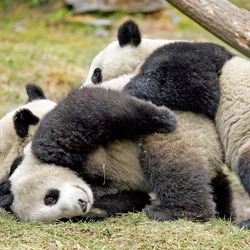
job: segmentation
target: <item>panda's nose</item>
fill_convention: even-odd
[[[83,212],[86,212],[87,208],[87,202],[82,199],[78,199],[78,202]]]

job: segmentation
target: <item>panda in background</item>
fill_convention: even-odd
[[[203,116],[192,113],[178,111],[177,121],[178,125],[176,130],[176,121],[173,114],[166,107],[158,107],[149,102],[145,102],[125,94],[100,88],[83,88],[79,90],[74,90],[43,118],[32,140],[32,145],[27,147],[23,158],[9,179],[0,183],[0,205],[5,208],[9,207],[18,218],[27,221],[37,220],[45,222],[52,222],[58,219],[80,216],[84,218],[101,219],[123,212],[132,211],[136,208],[142,209],[146,204],[145,211],[149,218],[163,221],[184,218],[203,221],[212,218],[217,215],[223,218],[231,218],[231,200],[229,183],[221,168],[222,162],[222,153],[219,141],[213,123]],[[149,204],[149,192],[154,192],[157,198],[157,204]]]
[[[176,110],[190,111],[203,114],[214,120],[220,98],[220,94],[219,79],[221,70],[224,64],[231,59],[234,55],[221,46],[211,43],[172,41],[167,42],[163,45],[159,43],[152,50],[152,39],[143,40],[143,47],[149,50],[142,50],[138,43],[137,47],[134,46],[135,41],[140,41],[141,34],[136,23],[130,20],[121,25],[118,31],[118,41],[115,43],[124,45],[110,49],[109,47],[112,43],[95,57],[92,63],[87,81],[81,87],[86,87],[95,85],[103,88],[123,91],[138,98],[151,101],[157,105],[164,105]],[[126,75],[122,70],[133,62],[133,67],[126,69]],[[137,61],[136,53],[140,54],[140,61]],[[88,81],[92,78],[92,84]],[[106,54],[104,58],[100,55]]]
[[[118,85],[121,83],[128,82],[134,75],[134,73],[140,64],[143,63],[147,56],[151,53],[157,48],[163,45],[174,42],[173,40],[158,39],[154,39],[142,38],[138,25],[132,20],[128,20],[122,24],[119,28],[117,36],[118,40],[111,43],[102,51],[95,57],[91,64],[89,72],[87,78],[83,84],[83,86],[93,86],[101,82],[105,82],[105,88],[108,88],[109,84],[109,80],[115,81],[113,80],[117,77],[117,84],[113,85],[113,82],[111,82],[111,89],[117,88],[119,91],[123,86]],[[126,64],[121,58],[127,58]],[[100,71],[103,74],[99,74]]]
[[[19,218],[26,221],[38,220],[45,222],[51,222],[58,219],[81,216],[90,211],[93,204],[93,195],[103,205],[107,206],[105,211],[109,215],[143,208],[149,201],[146,184],[138,161],[139,147],[135,136],[148,134],[153,132],[166,133],[176,129],[176,121],[174,115],[166,107],[158,107],[154,105],[120,93],[96,88],[89,88],[73,91],[42,119],[38,128],[32,140],[32,147],[30,143],[24,150],[24,156],[18,163],[10,178],[0,183],[0,206],[11,210]],[[130,138],[132,141],[115,141]],[[90,189],[87,183],[91,185]]]
[[[0,180],[7,178],[11,169],[11,166],[15,159],[22,155],[23,149],[28,143],[31,139],[35,131],[42,116],[55,107],[55,103],[47,99],[46,98],[42,89],[34,84],[26,84],[26,90],[28,97],[28,103],[13,110],[0,119]]]

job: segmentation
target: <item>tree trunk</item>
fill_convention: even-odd
[[[206,29],[213,34],[239,51],[246,56],[250,57],[250,11],[236,7],[235,5],[226,0],[166,0],[171,4]]]

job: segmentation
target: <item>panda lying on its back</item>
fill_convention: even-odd
[[[160,220],[174,220],[180,218],[187,218],[193,220],[206,220],[217,215],[228,218],[231,216],[229,183],[221,169],[222,152],[212,122],[197,115],[184,112],[178,112],[178,128],[174,131],[176,124],[173,114],[166,108],[158,107],[117,92],[108,91],[100,88],[84,88],[72,92],[50,112],[43,119],[32,141],[32,147],[28,146],[25,150],[24,158],[9,179],[0,183],[0,206],[9,207],[20,219],[28,221],[35,220],[46,222],[51,222],[57,219],[78,216],[92,216],[93,219],[102,218],[122,212],[132,211],[135,207],[140,209],[149,202],[148,193],[154,191],[158,200],[158,205],[148,205],[145,210],[149,218]],[[173,132],[166,134],[159,133],[147,134],[154,131],[159,132]],[[94,210],[91,209],[93,202],[92,191],[94,195]],[[91,184],[91,190],[86,183]],[[99,213],[93,213],[97,208]],[[192,119],[187,120],[191,115]]]
[[[62,218],[69,218],[83,215],[91,209],[93,202],[92,192],[85,181],[91,184],[96,199],[102,199],[103,203],[107,202],[111,214],[114,208],[108,200],[115,199],[114,203],[120,211],[132,210],[136,204],[140,208],[148,202],[147,187],[138,162],[139,147],[135,138],[128,142],[126,141],[109,144],[117,139],[133,138],[138,135],[144,135],[154,132],[170,132],[176,128],[176,121],[172,113],[166,107],[158,107],[154,105],[120,93],[96,88],[90,89],[74,90],[51,111],[42,120],[32,140],[32,146],[26,147],[23,159],[18,162],[19,165],[9,179],[0,183],[0,205],[5,208],[9,207],[19,218],[27,221],[34,220],[49,222]],[[128,200],[124,202],[124,206],[116,201],[123,198]],[[132,204],[129,203],[130,195]]]
[[[22,155],[23,149],[28,143],[31,139],[37,127],[39,121],[42,116],[55,107],[55,103],[47,99],[46,98],[41,88],[33,84],[26,84],[26,90],[28,97],[28,103],[15,109],[7,114],[1,118],[0,123],[0,180],[7,178],[11,169],[11,165],[16,158]]]

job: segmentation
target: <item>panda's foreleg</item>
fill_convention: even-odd
[[[141,165],[147,182],[152,191],[156,194],[159,204],[146,206],[145,211],[149,218],[161,221],[174,220],[184,218],[196,221],[205,221],[215,216],[216,214],[216,207],[214,202],[210,184],[211,180],[202,160],[191,152],[185,146],[177,152],[174,153],[166,147],[164,150],[163,145],[156,144],[154,145],[151,143],[149,148],[144,147],[141,154]]]

